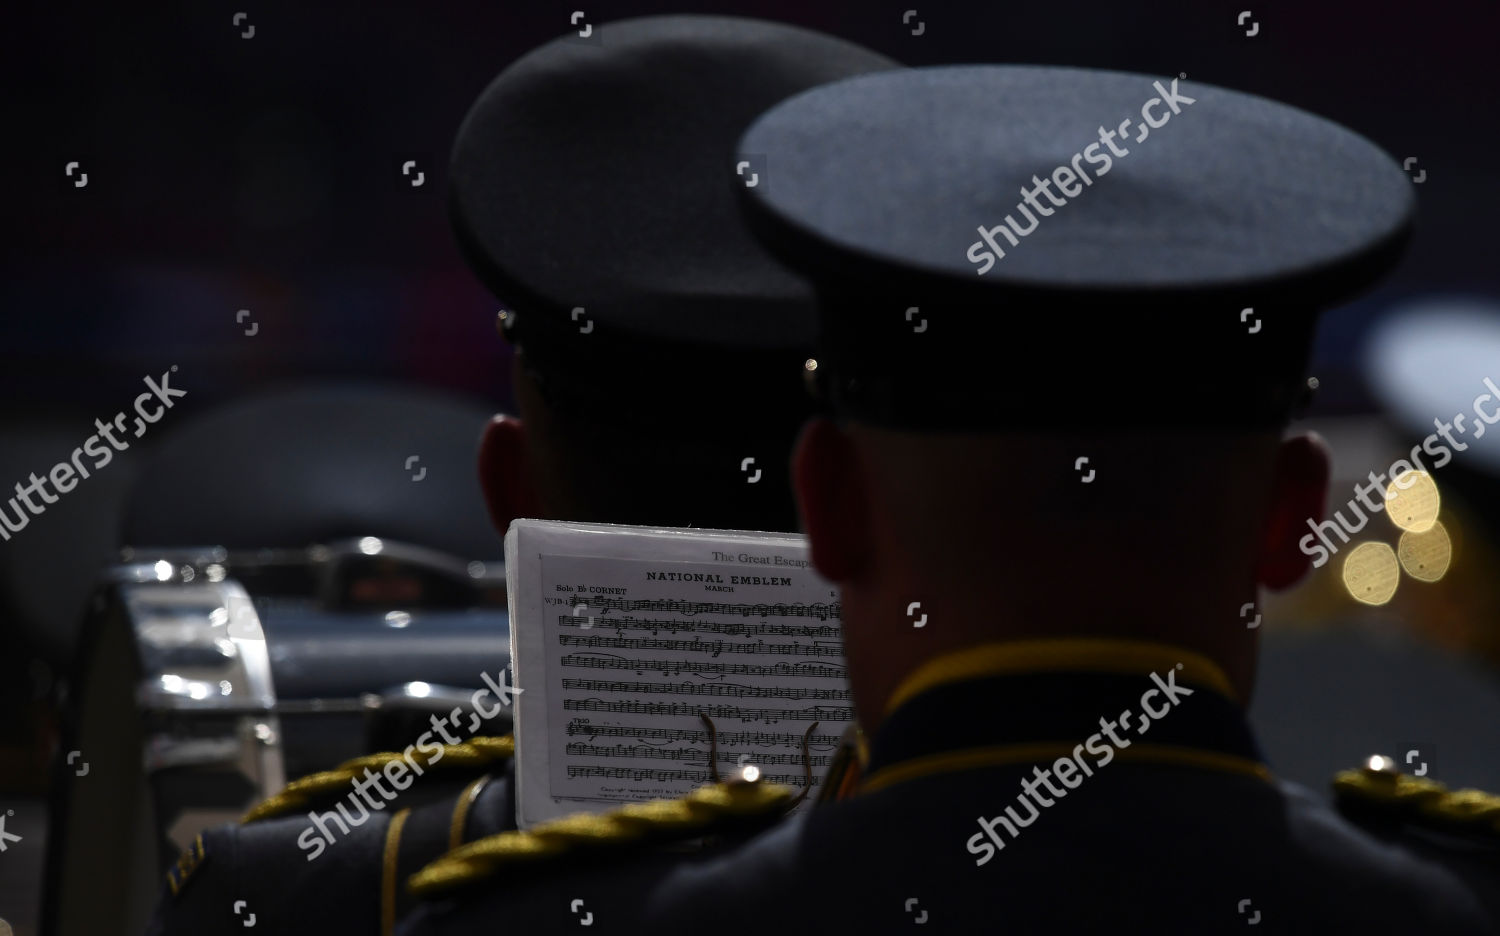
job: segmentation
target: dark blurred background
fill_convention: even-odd
[[[55,678],[66,673],[90,581],[120,546],[120,505],[150,449],[194,417],[251,394],[305,380],[347,379],[424,387],[494,410],[509,407],[509,353],[492,328],[498,304],[465,269],[448,230],[445,195],[446,158],[462,115],[495,73],[523,52],[569,30],[573,10],[592,23],[662,11],[736,14],[785,20],[847,37],[911,65],[985,61],[1084,65],[1175,76],[1281,99],[1360,131],[1421,175],[1418,232],[1407,260],[1374,294],[1324,317],[1313,370],[1322,385],[1309,421],[1335,441],[1335,503],[1347,499],[1347,482],[1384,467],[1403,447],[1362,369],[1361,347],[1373,324],[1405,302],[1431,294],[1500,298],[1493,219],[1500,217],[1494,55],[1500,8],[1491,0],[1351,4],[1256,0],[1126,3],[751,2],[724,3],[302,2],[199,0],[149,4],[13,3],[3,18],[5,106],[3,265],[0,287],[0,488],[44,471],[94,432],[92,422],[129,408],[145,376],[166,373],[189,395],[123,456],[0,547],[0,810],[41,795],[53,715],[46,701]],[[1473,662],[1500,660],[1488,529],[1475,523],[1449,582],[1403,591],[1382,608],[1365,608],[1341,590],[1335,561],[1268,613],[1267,630],[1355,626]],[[21,807],[9,821],[26,839],[0,855],[0,917],[29,934],[44,826],[35,809]],[[1338,693],[1307,679],[1290,710]],[[1476,783],[1497,780],[1490,766],[1457,763]],[[1454,696],[1455,707],[1494,701],[1481,678],[1476,696]],[[1337,647],[1324,651],[1335,668],[1351,658]],[[441,483],[475,486],[472,471]],[[1309,758],[1326,747],[1307,734]],[[1369,680],[1394,678],[1374,664]]]

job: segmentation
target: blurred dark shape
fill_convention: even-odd
[[[143,468],[127,507],[122,540],[130,546],[223,546],[229,549],[297,547],[351,537],[375,536],[421,545],[467,559],[499,557],[503,546],[487,517],[475,469],[477,438],[491,412],[480,404],[421,389],[360,385],[316,385],[257,397],[226,406],[172,432]]]
[[[138,451],[117,452],[113,463],[83,480],[6,541],[0,542],[0,615],[9,631],[52,667],[64,667],[71,657],[89,590],[100,569],[116,557],[121,529],[121,513],[140,460]],[[8,491],[13,483],[25,483],[30,473],[44,475],[53,465],[63,461],[94,432],[90,415],[78,414],[72,417],[10,423],[0,429],[0,484]]]

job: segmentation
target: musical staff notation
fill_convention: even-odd
[[[845,666],[816,663],[786,663],[764,664],[658,659],[640,659],[607,655],[567,654],[560,659],[562,667],[634,671],[638,673],[659,672],[665,675],[675,675],[683,673],[758,676],[782,676],[812,678],[846,678],[847,672]]]
[[[592,777],[633,781],[684,782],[694,784],[703,783],[704,773],[701,769],[697,771],[643,768],[609,767],[593,765],[568,765],[567,770],[568,778]],[[760,779],[764,782],[795,786],[802,785],[803,776],[795,774],[763,774]]]
[[[580,600],[571,607],[586,607],[589,613],[581,616],[570,613],[557,615],[557,624],[562,627],[588,629],[603,627],[618,631],[641,631],[653,634],[702,633],[746,637],[762,636],[823,638],[836,640],[841,639],[842,633],[840,624],[782,624],[762,622],[670,619],[664,618],[637,618],[626,616],[615,617],[594,615],[597,605]]]
[[[747,686],[735,684],[682,682],[676,683],[575,679],[562,679],[562,689],[602,692],[620,692],[667,695],[687,695],[734,698],[781,699],[793,700],[849,700],[851,691],[846,688]]]
[[[697,717],[703,713],[715,719],[738,720],[743,723],[762,721],[769,725],[784,720],[844,722],[853,720],[853,707],[814,706],[802,709],[749,708],[729,705],[704,705],[689,703],[667,703],[628,701],[607,701],[592,698],[588,699],[563,699],[563,711],[602,712],[618,714],[638,714],[659,717]]]
[[[706,730],[639,726],[593,725],[586,719],[575,718],[570,721],[566,729],[567,736],[614,737],[671,742],[678,741],[706,744],[710,741]],[[801,743],[802,734],[789,732],[739,731],[718,731],[718,743],[728,746],[780,746],[793,747]],[[838,734],[813,734],[808,740],[812,748],[829,748],[837,746],[841,739]]]
[[[752,604],[728,602],[693,602],[676,599],[634,599],[592,595],[587,597],[569,601],[569,603],[586,605],[591,611],[617,610],[624,612],[645,611],[676,612],[687,615],[705,614],[765,617],[810,617],[825,621],[840,619],[842,605],[837,602],[815,603],[762,603]]]
[[[703,653],[713,657],[726,653],[843,658],[842,644],[765,643],[759,640],[752,642],[737,642],[721,640],[706,641],[696,637],[690,640],[654,638],[635,638],[594,634],[588,635],[558,634],[559,645],[593,649],[658,650]]]
[[[570,742],[565,747],[565,754],[578,757],[631,758],[690,761],[706,764],[708,757],[708,751],[696,748],[665,748],[648,745],[594,745],[581,742]],[[799,767],[805,762],[800,752],[779,754],[759,753],[751,756],[749,762],[761,767],[776,765],[793,765]],[[809,759],[813,767],[826,767],[831,759],[830,755],[814,755]],[[738,764],[737,755],[726,752],[718,758],[719,763]]]

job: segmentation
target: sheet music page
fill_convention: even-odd
[[[723,777],[742,763],[756,764],[765,779],[801,789],[807,782],[806,761],[816,788],[853,713],[842,652],[837,590],[813,571],[802,537],[777,534],[652,528],[526,520],[513,522],[506,544],[516,698],[517,820],[522,828],[572,812],[601,811],[626,802],[680,796],[710,781],[708,716],[717,732],[717,766]]]

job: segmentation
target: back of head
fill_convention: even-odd
[[[1414,204],[1408,181],[1394,161],[1368,141],[1329,121],[1262,98],[1218,88],[1116,72],[1024,66],[920,68],[866,76],[811,91],[772,109],[748,130],[740,150],[766,154],[778,168],[775,187],[744,193],[749,220],[768,246],[815,281],[823,305],[815,374],[830,409],[861,430],[884,507],[934,535],[984,526],[1079,538],[1197,524],[1206,498],[1222,500],[1226,484],[1267,469],[1280,431],[1307,390],[1305,369],[1317,311],[1362,289],[1389,267],[1404,245]],[[1293,148],[1318,154],[1294,173],[1264,157]],[[1119,130],[1096,128],[1100,113],[1127,117]]]
[[[825,82],[895,66],[894,62],[840,39],[786,25],[728,17],[670,16],[618,21],[548,43],[511,64],[479,97],[459,133],[452,161],[452,215],[458,239],[475,270],[507,305],[501,328],[518,350],[518,400],[536,443],[532,461],[558,510],[589,520],[787,530],[796,526],[785,466],[794,434],[810,409],[799,373],[816,331],[811,290],[755,243],[739,216],[733,188],[774,184],[763,160],[734,158],[733,142],[755,116],[784,98]]]
[[[899,642],[909,601],[949,612],[948,634],[921,636],[928,649],[992,639],[1087,633],[1162,639],[1230,620],[1258,582],[1287,585],[1306,565],[1293,535],[1321,496],[1320,448],[1282,443],[1280,433],[1313,385],[1305,371],[1317,312],[1362,290],[1394,263],[1409,235],[1415,199],[1401,167],[1372,143],[1335,123],[1269,100],[1220,88],[1110,71],[1026,66],[961,66],[869,74],[807,92],[772,109],[746,130],[740,152],[763,154],[777,170],[774,187],[742,193],[748,222],[767,246],[814,281],[820,300],[820,347],[808,370],[840,428],[812,431],[798,461],[798,491],[818,568],[844,585],[845,614],[886,621],[879,631]],[[851,672],[859,668],[860,638],[848,632]],[[1312,154],[1292,168],[1275,156],[1288,150]],[[1211,636],[1197,645],[1233,657]]]

